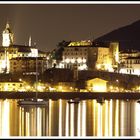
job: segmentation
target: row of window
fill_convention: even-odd
[[[19,67],[17,67],[21,69],[26,68],[26,69],[37,68],[34,66],[30,67],[32,66],[27,66],[23,65]],[[16,69],[18,68],[14,66],[15,67],[11,67],[11,68]],[[39,68],[42,68],[40,65]]]
[[[87,49],[79,48],[72,48],[74,49],[70,48],[66,48],[68,49],[65,49],[65,51],[87,51]]]
[[[75,60],[79,59],[78,57],[74,58],[76,57],[70,57],[72,58],[68,57],[69,58],[65,57],[64,56],[64,60],[69,59],[75,59]],[[82,59],[88,59],[85,57],[80,57],[80,59],[84,60]]]
[[[78,52],[74,53],[70,53],[64,52],[64,55],[87,55],[87,53],[78,53],[80,52],[76,53]]]
[[[34,62],[29,63],[31,62],[21,62],[20,64],[27,65],[36,65],[36,64],[36,62],[32,63]],[[15,65],[19,65],[19,63],[20,62],[11,62],[11,64]],[[38,62],[37,64],[40,65],[42,64],[42,62]]]
[[[134,69],[127,69],[127,73],[131,73],[130,74],[134,73]]]
[[[16,86],[16,84],[8,84],[8,86],[12,85],[10,86]],[[21,87],[22,87],[22,84],[18,85]],[[3,86],[3,84],[0,84],[0,86]]]
[[[30,55],[26,54],[20,54],[16,56],[19,57],[23,57],[21,56],[25,57],[28,57]],[[0,57],[5,56],[5,55],[6,54],[2,53],[1,52]],[[11,55],[13,57],[15,55],[11,54],[8,55],[10,56]],[[15,54],[16,54],[16,53],[15,52]]]
[[[13,88],[12,91],[15,91],[17,89]],[[0,91],[2,91],[4,90],[0,88]]]
[[[17,51],[8,51],[9,54],[17,54]],[[5,54],[3,53],[0,54],[1,56]]]
[[[127,60],[126,59],[125,64],[140,64],[140,60]]]

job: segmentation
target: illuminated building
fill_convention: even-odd
[[[2,45],[4,47],[8,47],[13,44],[13,34],[8,23],[7,22],[5,30],[3,31],[2,38],[3,36]]]
[[[45,71],[46,67],[46,62],[43,57],[39,57],[38,56],[37,61],[35,57],[18,57],[10,59],[10,72],[13,73],[23,73],[28,74],[26,73],[35,74],[36,72],[36,66],[37,68],[39,73],[43,73]]]
[[[15,82],[16,81],[10,81],[8,82],[0,82],[0,91],[25,91],[25,84],[23,82],[19,81]]]
[[[117,42],[110,42],[108,46],[101,46],[103,45],[95,46],[97,45],[93,42],[89,40],[86,41],[70,42],[68,46],[64,47],[64,50],[62,55],[62,59],[63,59],[59,65],[59,68],[73,68],[75,64],[76,65],[77,65],[78,70],[91,70],[95,69],[109,71],[113,71],[118,68],[119,58],[119,43]]]
[[[97,58],[96,65],[96,69],[100,70],[104,70],[113,71],[112,68],[113,70],[112,65],[109,53],[109,49],[107,48],[98,47],[97,50],[97,55],[98,53]]]
[[[121,52],[120,56],[121,60],[120,58],[121,61],[120,61],[122,65],[121,64],[120,73],[131,74],[136,75],[140,75],[140,53],[139,51],[135,51],[131,50],[132,51]]]
[[[56,91],[61,92],[67,92],[72,91],[70,92],[74,91],[75,87],[75,83],[73,82],[59,82],[55,87]]]
[[[33,57],[31,58],[39,57],[46,58],[46,53],[41,51],[36,48],[36,45],[32,46],[31,43],[31,36],[29,39],[29,43],[28,47],[27,45],[15,45],[14,42],[13,34],[8,23],[7,23],[5,28],[2,34],[3,39],[2,42],[2,46],[0,48],[0,73],[9,73],[11,72],[10,69],[13,66],[10,66],[10,61],[11,59],[21,57],[26,58],[30,57],[29,58]],[[44,58],[43,60],[46,62],[46,61]]]
[[[119,43],[117,42],[110,42],[108,46],[109,47],[104,48],[106,47],[98,47],[98,53],[97,57],[96,68],[99,70],[103,70],[112,72],[116,70],[115,69],[119,68],[118,67],[119,61]]]
[[[95,78],[93,79],[87,80],[86,83],[87,87],[86,87],[88,91],[95,92],[106,92],[107,90],[107,81],[99,78]]]
[[[92,48],[90,47],[92,44],[92,42],[90,41],[82,41],[80,42],[70,42],[68,46],[64,48],[63,54],[62,55],[62,59],[63,59],[61,63],[59,65],[60,68],[74,68],[72,67],[76,64],[77,65],[79,70],[86,70],[88,69],[88,65],[90,65],[89,63],[87,66],[88,61],[87,63],[87,59],[91,59],[89,58],[88,58],[91,52],[92,52]]]

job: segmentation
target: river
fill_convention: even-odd
[[[116,136],[114,137],[125,136],[129,136],[140,137],[140,104],[133,100],[107,100],[102,104],[97,102],[96,100],[83,100],[78,103],[70,103],[66,100],[60,99],[56,101],[49,99],[47,107],[37,107],[31,106],[25,107],[21,107],[17,105],[17,100],[9,99],[4,100],[0,100],[0,137],[17,136],[55,136],[60,137],[64,136],[71,137],[75,136],[82,137],[90,136],[90,137],[94,136],[101,137],[106,136],[104,137],[109,137]]]

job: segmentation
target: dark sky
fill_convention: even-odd
[[[54,49],[57,43],[63,40],[80,40],[91,39],[96,38],[113,30],[118,28],[132,23],[140,19],[140,5],[138,4],[134,5],[130,4],[130,5],[123,4],[119,5],[114,4],[108,4],[110,5],[104,4],[100,5],[94,4],[40,4],[17,4],[15,5],[11,4],[5,5],[0,3],[0,32],[2,32],[5,26],[7,19],[11,26],[11,28],[14,33],[14,40],[15,44],[23,44],[28,43],[28,39],[31,34],[32,38],[32,42],[36,42],[37,45],[40,50],[48,51]],[[0,36],[0,43],[1,45],[2,36]]]

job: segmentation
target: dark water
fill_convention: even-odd
[[[0,136],[58,136],[100,136],[100,137],[104,136],[108,137],[117,136],[135,136],[140,137],[140,105],[134,100],[129,101],[119,100],[106,100],[102,105],[95,100],[84,100],[77,104],[71,103],[71,104],[66,100],[62,100],[60,99],[56,101],[50,100],[48,102],[48,106],[44,108],[34,107],[28,106],[30,107],[21,107],[17,106],[17,100],[0,100]]]

